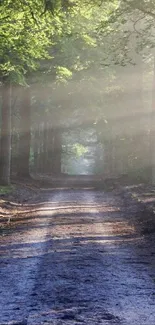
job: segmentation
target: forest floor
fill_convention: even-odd
[[[28,181],[17,185],[12,193],[0,196],[0,321],[0,325],[85,325],[155,325],[155,220],[154,216],[155,204],[155,189],[149,186],[139,185],[105,190],[100,187],[96,189],[92,187],[78,188],[70,185],[65,180],[65,186],[57,188],[45,186],[40,183]]]

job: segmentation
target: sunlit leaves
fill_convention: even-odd
[[[66,82],[66,80],[70,79],[72,76],[72,72],[68,69],[65,67],[61,66],[57,66],[56,69],[56,80],[60,82]]]
[[[2,76],[7,76],[12,78],[12,70],[14,75],[17,74],[15,80],[21,79],[21,75],[25,75],[38,68],[42,59],[46,59],[55,58],[49,63],[53,62],[53,69],[47,69],[52,73],[56,71],[56,80],[63,80],[71,79],[72,72],[88,68],[93,62],[102,60],[104,64],[108,64],[107,59],[112,61],[114,57],[117,64],[124,64],[129,55],[128,45],[130,40],[130,33],[125,29],[131,19],[132,10],[143,10],[154,10],[154,5],[153,1],[138,1],[124,0],[121,2],[118,0],[95,1],[79,0],[26,0],[22,1],[16,0],[5,0],[1,2],[0,15],[1,20],[0,25],[1,42],[0,47],[0,65]],[[147,27],[145,23],[145,40],[149,32],[150,22],[147,21]],[[137,25],[134,20],[132,23],[136,30]],[[95,48],[101,49],[96,54]]]
[[[76,158],[78,158],[84,155],[84,154],[88,152],[88,148],[85,146],[79,143],[75,143],[72,147],[72,154],[74,154]]]
[[[0,12],[0,16],[1,20],[0,27],[1,40],[0,47],[0,65],[2,76],[7,76],[12,79],[12,71],[14,71],[14,77],[16,73],[16,80],[21,79],[21,74],[25,75],[28,71],[35,70],[38,66],[38,60],[49,56],[47,51],[48,47],[51,43],[50,35],[52,34],[52,30],[51,21],[48,17],[40,17],[41,11],[43,7],[42,1],[12,1],[6,0],[1,7]]]
[[[77,0],[78,1],[70,0],[66,1],[60,0],[27,0],[23,1],[15,0],[3,0],[0,10],[0,16],[1,20],[0,27],[1,40],[0,49],[0,56],[1,58],[0,65],[2,76],[6,76],[12,79],[12,72],[18,82],[18,75],[20,80],[23,73],[23,78],[27,73],[37,69],[41,59],[49,59],[49,48],[61,47],[61,52],[64,56],[64,64],[61,66],[66,66],[66,71],[59,69],[60,63],[57,63],[58,66],[56,74],[58,79],[63,79],[72,77],[71,76],[69,59],[65,64],[65,58],[66,54],[72,57],[71,62],[71,67],[76,66],[76,56],[79,62],[79,54],[77,48],[77,41],[83,50],[86,45],[95,46],[95,39],[93,33],[96,26],[96,22],[94,22],[94,12],[98,7],[91,2],[89,4],[85,1]],[[65,47],[65,40],[70,39],[71,48],[67,49],[71,52],[67,54]],[[58,57],[59,62],[59,55],[55,54],[54,57]]]

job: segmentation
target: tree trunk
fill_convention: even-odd
[[[154,142],[155,136],[155,53],[154,55],[154,70],[153,77],[152,94],[152,110],[150,116],[150,158],[151,176],[151,182],[153,186],[155,183],[155,140]]]
[[[43,131],[43,173],[47,173],[48,156],[48,126],[47,122],[44,122]]]
[[[15,86],[12,86],[11,92],[12,90],[11,99],[11,177],[16,175],[17,173],[17,166],[18,148],[19,137],[18,134],[18,124],[17,120],[18,104],[18,95],[19,87]]]
[[[48,132],[48,140],[47,149],[48,153],[47,166],[46,165],[47,169],[47,172],[52,173],[53,160],[54,152],[54,131],[52,127],[50,126],[52,125],[49,125]]]
[[[34,135],[34,141],[33,145],[34,155],[34,161],[33,172],[38,173],[39,171],[39,128],[38,130],[39,126],[36,130],[35,128]]]
[[[61,158],[62,148],[61,137],[61,133],[59,129],[56,128],[52,131],[54,131],[54,143],[53,158],[52,169],[53,173],[57,175],[61,174]]]
[[[22,91],[22,99],[20,107],[20,113],[21,119],[20,123],[19,140],[19,144],[18,163],[18,173],[17,171],[18,176],[23,177],[28,177],[30,176],[29,171],[29,165],[30,151],[31,131],[31,104],[30,89],[29,87],[27,88],[23,88]]]
[[[39,158],[38,156],[39,160],[39,172],[42,173],[43,173],[44,159],[44,153],[43,149],[44,150],[43,146],[44,134],[43,123],[41,123],[39,129]]]
[[[1,120],[1,147],[0,168],[0,184],[5,185],[9,185],[10,183],[10,172],[11,152],[11,87],[10,83],[4,83],[2,89],[2,99]]]

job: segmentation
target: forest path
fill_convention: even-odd
[[[84,190],[76,190],[48,191],[38,196],[37,202],[28,204],[30,212],[13,222],[0,238],[1,246],[0,261],[1,265],[0,274],[0,324],[37,325],[76,325],[80,324],[95,325],[101,324],[108,325],[144,325],[155,325],[155,234],[145,237],[141,235],[137,223],[135,222],[139,207],[129,201],[125,203],[117,191],[106,193],[102,191]]]

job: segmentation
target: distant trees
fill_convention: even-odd
[[[0,182],[6,184],[10,183],[10,167],[11,145],[11,85],[16,84],[20,84],[26,87],[26,76],[33,70],[37,69],[38,65],[37,60],[48,56],[47,48],[50,44],[49,23],[49,18],[41,17],[40,13],[43,8],[42,1],[37,1],[37,3],[32,1],[25,2],[23,3],[19,1],[6,1],[8,0],[2,2],[1,7],[1,23],[0,27],[1,31],[1,39],[0,56],[1,58],[0,65],[2,89],[2,103],[1,107],[2,117],[1,129],[2,133],[1,142],[1,155],[0,159],[1,171],[1,178]],[[24,103],[25,113],[23,108],[23,114],[28,113],[28,105]],[[23,130],[20,137],[23,138]],[[21,120],[22,125],[26,122]],[[27,101],[24,97],[24,102]]]

